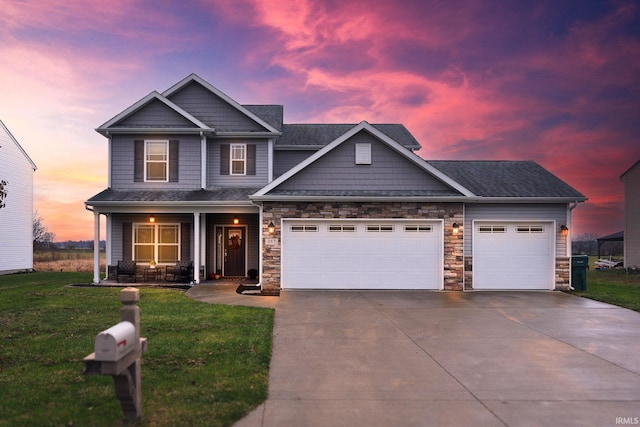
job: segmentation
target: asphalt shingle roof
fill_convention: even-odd
[[[282,129],[283,135],[276,140],[275,146],[297,146],[302,147],[306,145],[317,147],[327,145],[350,130],[358,124],[283,124]],[[409,131],[401,124],[371,124],[377,129],[407,148],[416,150],[422,147]]]
[[[249,201],[249,196],[259,190],[261,187],[243,187],[239,188],[223,188],[208,190],[203,189],[190,191],[180,190],[119,190],[107,189],[89,199],[88,203],[103,202],[144,202],[148,201],[157,202],[197,202],[236,201]]]
[[[484,197],[538,197],[543,198],[554,197],[584,199],[585,196],[551,173],[533,161],[428,161],[428,163],[444,173],[476,195]]]

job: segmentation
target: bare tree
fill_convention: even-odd
[[[47,227],[44,224],[44,220],[36,210],[33,216],[33,250],[39,250],[46,249],[50,248],[55,239],[55,234],[48,231]]]
[[[577,236],[572,242],[572,252],[575,254],[580,254],[593,255],[597,254],[597,241],[598,235],[594,233],[584,233]]]

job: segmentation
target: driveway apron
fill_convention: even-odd
[[[268,401],[235,425],[240,426],[486,426],[613,426],[638,421],[640,414],[640,313],[558,292],[465,292],[385,291],[283,291],[276,308]]]

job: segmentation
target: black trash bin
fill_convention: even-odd
[[[579,255],[571,257],[571,283],[573,288],[577,291],[586,291],[587,287],[587,272],[589,264],[589,257],[586,255]]]

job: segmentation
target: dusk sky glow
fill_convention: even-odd
[[[347,0],[165,0],[0,0],[0,118],[39,167],[35,174],[35,208],[58,241],[93,239],[93,215],[84,209],[84,201],[107,187],[107,140],[93,130],[152,91],[163,91],[193,72],[242,104],[284,104],[285,123],[403,123],[422,145],[419,155],[428,160],[534,160],[590,198],[573,211],[572,234],[607,234],[623,230],[623,186],[618,177],[640,159],[640,2],[627,0],[598,1],[570,0],[511,1]]]

